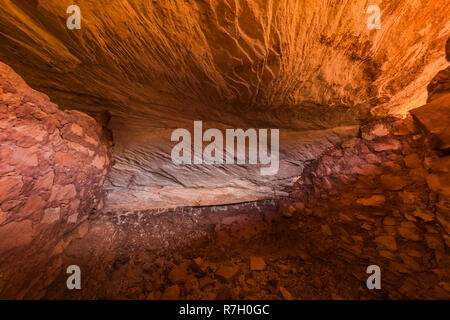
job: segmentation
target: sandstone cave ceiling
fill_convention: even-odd
[[[358,124],[368,118],[390,114],[401,114],[424,103],[426,99],[426,86],[437,72],[447,66],[443,46],[450,33],[449,13],[450,5],[447,0],[427,1],[310,1],[302,0],[258,1],[254,0],[164,1],[119,0],[113,1],[73,0],[17,1],[3,0],[0,9],[0,59],[21,75],[30,86],[47,94],[60,108],[81,110],[91,114],[107,109],[112,115],[110,126],[114,136],[116,163],[107,182],[111,206],[142,204],[142,198],[150,200],[145,206],[189,205],[247,201],[282,193],[282,186],[301,174],[304,161],[312,159],[341,138],[358,134]],[[248,167],[193,167],[177,168],[167,161],[170,153],[170,132],[177,127],[191,128],[193,120],[202,120],[212,127],[274,127],[282,129],[280,174],[271,178],[260,178]],[[82,9],[82,27],[79,31],[66,29],[67,7],[74,3]],[[368,30],[366,8],[371,4],[379,5],[382,12],[382,29]]]

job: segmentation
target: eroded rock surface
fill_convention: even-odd
[[[0,62],[0,253],[2,262],[19,263],[23,259],[13,259],[17,254],[16,250],[25,250],[30,243],[33,251],[52,245],[65,232],[72,230],[90,214],[103,208],[104,196],[103,183],[111,165],[109,145],[102,139],[101,130],[93,118],[78,111],[62,111],[43,94],[33,90],[9,67]],[[19,273],[31,265],[24,264],[13,272]],[[13,275],[10,284],[14,283]]]
[[[368,30],[367,1],[322,1],[294,0],[272,1],[238,0],[232,1],[157,1],[121,0],[105,3],[89,0],[78,1],[82,16],[81,30],[70,30],[66,28],[67,7],[73,4],[70,0],[38,1],[5,1],[0,9],[0,59],[15,69],[33,87],[48,94],[60,106],[91,112],[109,109],[112,115],[110,127],[114,132],[117,163],[109,180],[111,208],[127,203],[141,210],[134,197],[149,199],[146,207],[191,205],[203,198],[202,204],[246,201],[278,195],[286,181],[285,176],[296,177],[304,166],[286,152],[280,183],[264,179],[255,179],[251,169],[235,167],[173,167],[167,156],[171,131],[179,127],[190,128],[194,119],[209,122],[212,127],[251,128],[279,128],[283,131],[328,130],[332,128],[354,125],[371,115],[402,114],[425,103],[427,93],[426,86],[438,70],[443,69],[446,64],[442,48],[449,33],[448,17],[449,5],[447,0],[375,1],[381,8],[381,30]],[[302,139],[311,140],[301,133],[281,143],[285,151],[295,150]],[[304,142],[316,157],[323,151],[323,142]],[[330,132],[317,132],[314,137],[326,137]]]

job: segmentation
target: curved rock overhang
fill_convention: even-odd
[[[390,115],[405,115],[407,111],[424,104],[427,96],[426,86],[437,72],[447,65],[442,48],[450,32],[448,1],[374,1],[381,9],[381,29],[368,30],[367,1],[311,1],[301,0],[269,1],[151,1],[121,0],[101,4],[91,0],[76,1],[82,12],[82,25],[80,30],[67,30],[67,8],[73,1],[16,1],[4,0],[0,9],[0,60],[9,65],[35,89],[45,93],[62,108],[80,110],[92,114],[108,109],[112,116],[109,128],[113,131],[115,164],[105,186],[109,193],[106,208],[141,208],[229,203],[279,196],[302,172],[305,161],[315,159],[327,148],[346,138],[358,135],[358,125],[368,119]],[[280,128],[280,169],[278,175],[266,177],[257,174],[258,168],[250,166],[174,166],[169,157],[174,143],[170,141],[171,132],[177,128],[191,129],[195,120],[202,120],[205,128]]]

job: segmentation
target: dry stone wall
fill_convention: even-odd
[[[310,253],[321,259],[336,262],[336,268],[346,268],[349,274],[355,276],[363,283],[368,276],[365,272],[367,266],[374,264],[380,266],[382,273],[382,286],[386,298],[450,298],[450,278],[448,274],[450,267],[450,205],[449,201],[450,189],[450,160],[447,144],[450,93],[433,88],[440,96],[434,100],[431,93],[427,105],[412,111],[413,116],[402,119],[390,118],[375,121],[362,126],[359,138],[351,139],[330,150],[318,159],[310,163],[291,191],[289,199],[281,204],[281,212],[287,216],[299,214],[304,225],[317,230],[311,230]],[[449,82],[440,81],[443,87]],[[443,72],[437,76],[443,80]]]
[[[29,245],[39,245],[34,239],[49,241],[55,239],[64,232],[72,229],[79,224],[91,213],[102,208],[104,195],[102,188],[105,177],[111,165],[110,143],[103,138],[102,129],[92,117],[78,111],[62,111],[43,94],[33,90],[10,68],[0,62],[0,255],[5,258],[16,249]]]

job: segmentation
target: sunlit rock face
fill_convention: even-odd
[[[44,92],[62,107],[94,113],[106,109],[112,114],[110,127],[114,134],[116,163],[105,186],[109,193],[107,208],[127,208],[214,204],[247,201],[284,194],[284,189],[302,173],[305,161],[317,158],[327,147],[358,134],[358,124],[365,119],[392,114],[402,114],[425,103],[427,95],[426,86],[437,72],[447,66],[442,49],[450,31],[448,1],[372,1],[381,7],[381,29],[368,30],[366,1],[232,1],[153,1],[121,0],[102,3],[90,0],[78,1],[82,14],[81,30],[67,30],[67,8],[74,1],[5,1],[0,7],[0,59],[21,75],[34,88]],[[171,132],[178,127],[191,129],[194,120],[202,120],[208,128],[280,128],[280,169],[277,175],[267,177],[259,176],[257,167],[232,165],[216,166],[174,166],[170,160]]]
[[[0,239],[0,251],[2,258],[7,258],[12,249],[20,248],[30,244],[33,238],[47,242],[69,230],[73,229],[91,213],[103,208],[104,204],[103,182],[111,165],[110,154],[107,141],[103,141],[101,128],[92,117],[75,110],[62,111],[43,94],[33,90],[9,67],[0,62]]]

